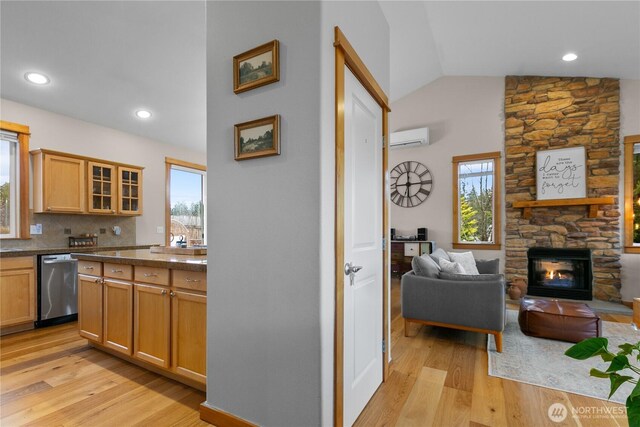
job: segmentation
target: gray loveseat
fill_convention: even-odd
[[[403,275],[401,281],[401,303],[402,313],[405,323],[405,336],[408,336],[408,323],[418,323],[490,334],[494,334],[497,352],[502,352],[502,333],[504,329],[506,316],[505,287],[504,277],[498,274],[498,260],[487,261],[477,260],[476,264],[480,275],[467,278],[462,278],[456,275],[441,275],[448,278],[428,277],[415,274],[413,270]]]

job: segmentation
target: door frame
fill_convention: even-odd
[[[382,250],[383,264],[383,295],[382,302],[383,317],[382,334],[386,347],[383,353],[383,383],[388,379],[389,364],[388,357],[390,345],[388,333],[389,318],[388,307],[389,276],[388,251],[390,243],[388,232],[388,203],[387,178],[389,142],[388,133],[388,114],[390,110],[388,98],[338,26],[334,30],[335,64],[335,256],[335,309],[334,344],[334,425],[342,427],[344,420],[344,296],[344,197],[344,84],[345,66],[350,70],[382,109],[382,131],[383,135],[382,180],[382,229],[384,246]]]

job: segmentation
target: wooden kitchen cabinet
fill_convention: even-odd
[[[171,368],[177,373],[203,383],[206,381],[206,310],[207,296],[203,295],[176,290],[171,290],[172,316],[172,345]]]
[[[34,193],[33,200],[34,212],[39,213],[86,213],[85,179],[86,163],[84,159],[52,153],[40,150],[31,151],[33,162],[34,172],[34,181],[33,185]]]
[[[80,335],[90,340],[101,344],[103,340],[103,281],[101,277],[78,274],[78,315],[79,331]]]
[[[133,357],[163,368],[170,368],[170,300],[168,288],[160,286],[139,284],[134,285],[134,350]]]
[[[133,340],[132,336],[133,328],[133,284],[121,281],[110,279],[104,279],[104,318],[103,316],[104,325],[103,329],[104,333],[103,344],[107,347],[127,355],[132,355],[133,350]]]
[[[116,213],[116,166],[112,164],[101,163],[92,161],[89,161],[87,165],[88,172],[87,176],[88,182],[88,193],[87,197],[88,205],[88,212],[93,213],[103,213],[112,214]]]
[[[31,151],[34,170],[33,197],[34,213],[58,213],[124,215],[142,215],[142,167],[43,149]]]
[[[10,258],[3,258],[0,265],[0,327],[4,328],[24,324],[24,328],[17,329],[9,332],[25,329],[32,329],[35,318],[36,305],[35,294],[35,274],[33,257],[14,257]]]
[[[142,169],[119,166],[118,169],[118,189],[119,193],[118,200],[118,211],[123,214],[136,215],[142,214]]]

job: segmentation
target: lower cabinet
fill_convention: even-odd
[[[127,355],[132,355],[133,341],[132,334],[133,336],[133,291],[134,285],[130,283],[108,279],[104,279],[104,314],[103,318],[104,322],[104,337],[103,344],[107,347]]]
[[[169,368],[170,348],[170,301],[167,288],[161,286],[134,284],[134,357],[163,368]]]
[[[33,257],[17,257],[3,259],[0,265],[0,327],[9,327],[24,324],[28,325],[28,329],[33,327],[33,322],[35,319],[35,278]]]
[[[79,331],[80,335],[90,340],[101,344],[103,340],[103,282],[102,277],[78,274],[78,315]]]
[[[206,273],[172,270],[170,279],[169,271],[133,266],[117,266],[106,264],[93,266],[96,273],[104,271],[103,277],[84,274],[78,274],[79,298],[79,323],[80,335],[100,346],[145,363],[170,373],[175,379],[184,378],[203,385],[206,383]],[[119,279],[109,278],[117,273],[122,273]],[[144,280],[148,282],[156,281],[163,284],[140,283]]]
[[[180,291],[172,291],[171,295],[172,313],[172,370],[180,374],[198,381],[205,382],[206,378],[206,308],[207,296]]]

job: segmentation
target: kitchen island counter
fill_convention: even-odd
[[[72,252],[72,256],[80,260],[132,265],[137,266],[159,267],[164,268],[192,271],[206,271],[207,255],[179,255],[173,254],[153,253],[148,249],[136,249],[132,250],[103,251],[90,253],[78,253]]]

